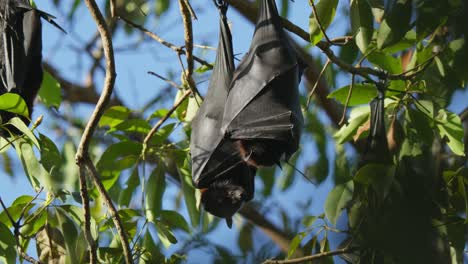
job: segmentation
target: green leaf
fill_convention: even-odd
[[[47,189],[51,189],[50,175],[47,172],[41,165],[37,159],[34,152],[33,147],[30,142],[24,139],[20,139],[13,142],[16,151],[18,156],[23,164],[23,168],[30,182],[35,189],[39,189],[42,183]]]
[[[60,84],[49,72],[45,71],[43,76],[43,81],[40,89],[38,93],[38,95],[42,102],[48,107],[53,107],[57,109],[59,108],[62,101],[61,85]]]
[[[410,29],[410,21],[412,13],[412,0],[399,0],[397,1],[393,1],[390,7],[390,11],[385,14],[385,17],[378,31],[377,36],[377,45],[379,49],[382,49],[389,46],[394,44],[401,40]]]
[[[252,225],[247,223],[243,225],[239,233],[238,242],[239,247],[244,255],[248,255],[246,254],[253,249],[253,243],[252,232],[253,230]]]
[[[352,32],[355,37],[355,41],[361,52],[365,54],[372,38],[373,30],[373,18],[371,8],[366,0],[351,0],[350,7],[350,15]]]
[[[274,186],[275,180],[275,176],[276,168],[274,167],[263,167],[265,168],[260,168],[257,172],[257,174],[260,178],[263,184],[262,188],[263,187],[261,194],[265,197],[267,197],[271,195]]]
[[[215,64],[210,64],[210,66],[207,65],[203,65],[195,69],[195,72],[201,74],[206,72],[212,69],[213,69],[214,65]]]
[[[340,128],[335,134],[334,137],[336,140],[338,144],[343,144],[345,142],[350,140],[355,134],[359,127],[367,121],[369,116],[370,110],[371,109],[367,106],[363,106],[359,107],[356,107],[352,109],[348,123]]]
[[[189,161],[186,159],[183,164],[183,166],[178,166],[178,171],[184,196],[185,203],[187,207],[191,222],[192,226],[197,227],[200,222],[200,213],[198,209],[195,194],[195,189],[192,184],[191,171],[189,167]]]
[[[0,96],[0,110],[2,110],[21,115],[29,118],[29,111],[25,101],[23,99],[20,95],[13,93],[5,93],[1,95]]]
[[[71,218],[67,215],[66,211],[62,210],[59,208],[56,210],[57,214],[57,219],[59,224],[59,228],[62,232],[65,244],[67,257],[71,259],[72,260],[77,259],[76,250],[75,252],[76,244],[77,240],[76,239],[78,235],[77,227]]]
[[[166,188],[165,173],[164,166],[158,165],[156,169],[152,172],[148,180],[146,185],[145,196],[145,214],[148,221],[155,222],[155,219],[159,217],[162,208],[162,204],[164,192]]]
[[[392,56],[387,53],[376,51],[375,51],[368,55],[367,59],[374,65],[390,73],[394,74],[398,74],[402,73],[402,65],[400,60],[399,59]]]
[[[132,172],[132,173],[126,182],[121,193],[120,192],[119,200],[119,204],[122,206],[129,206],[130,203],[132,198],[133,193],[139,185],[140,183],[139,173],[138,166],[135,166],[135,167]]]
[[[106,190],[109,190],[115,183],[118,179],[121,172],[126,169],[133,167],[139,160],[142,148],[142,145],[139,143],[128,141],[124,141],[109,146],[104,152],[96,165],[96,167],[101,176],[101,180]]]
[[[443,25],[447,19],[445,15],[448,8],[448,1],[420,1],[416,6],[417,9],[416,24],[417,39],[421,40],[425,38],[429,35],[433,33],[438,27]]]
[[[15,118],[10,119],[7,124],[9,124],[13,126],[19,130],[21,132],[38,148],[40,148],[40,145],[36,137],[33,133],[23,121],[21,118],[17,117],[13,117]]]
[[[169,124],[160,128],[151,139],[150,141],[151,145],[155,146],[159,146],[165,142],[174,130],[174,129],[176,125],[175,123],[170,123],[172,124]]]
[[[329,174],[329,161],[327,156],[326,153],[320,153],[320,155],[316,161],[316,162],[306,168],[306,172],[307,178],[311,180],[314,184],[322,184]]]
[[[155,3],[155,12],[157,16],[160,16],[168,10],[170,6],[170,0],[156,0]]]
[[[367,0],[367,1],[371,7],[372,13],[377,23],[381,24],[384,14],[384,0]]]
[[[321,0],[317,5],[316,3],[317,14],[321,25],[325,31],[329,26],[333,20],[335,15],[338,3],[338,0]],[[309,17],[309,30],[311,43],[314,45],[318,43],[324,36],[321,30],[318,22],[316,18],[313,13]]]
[[[188,107],[188,103],[189,103],[187,99],[185,99],[179,106],[175,111],[175,116],[176,116],[178,120],[182,121],[185,119],[185,115]],[[183,96],[185,94],[185,90],[181,89],[177,92],[177,93],[174,100],[174,104],[180,100]]]
[[[27,221],[25,221],[23,226],[21,227],[20,231],[23,236],[33,236],[42,228],[43,228],[46,223],[47,218],[47,214],[46,211],[42,211],[38,214],[34,215],[34,217],[26,217]]]
[[[466,188],[467,188],[464,180],[465,178],[465,176],[464,175],[460,175],[457,177],[458,183],[458,191],[464,199],[465,205],[465,212],[468,216],[468,194]],[[466,219],[464,224],[468,223],[468,219]],[[466,173],[466,170],[465,171]]]
[[[124,132],[128,134],[137,133],[145,135],[149,133],[151,129],[151,127],[148,122],[142,119],[130,119],[122,122],[115,126],[114,127],[114,128],[109,130],[109,132],[115,131],[115,130]]]
[[[60,153],[53,141],[46,136],[42,134],[39,134],[39,138],[41,153],[41,163],[47,171],[51,171],[58,168],[62,162],[62,158]]]
[[[336,226],[336,222],[341,214],[341,212],[348,204],[351,200],[353,195],[354,185],[353,181],[348,181],[347,183],[338,185],[330,192],[326,200],[325,205],[325,214],[332,224]]]
[[[175,211],[166,210],[162,210],[160,215],[161,217],[160,218],[161,222],[165,223],[173,229],[178,228],[188,233],[191,233],[191,230],[187,222],[183,216],[177,212]]]
[[[197,95],[195,96],[193,96],[189,97],[189,100],[187,110],[185,117],[185,122],[191,122],[192,120],[195,116],[203,100],[202,99],[202,98]]]
[[[123,122],[129,118],[131,111],[127,108],[123,106],[115,106],[106,110],[99,122],[99,126],[101,127],[108,126],[111,128],[113,128],[119,124]]]
[[[434,58],[435,62],[436,62],[437,69],[438,69],[441,76],[444,77],[446,76],[446,72],[444,64],[441,59],[437,56],[435,57]]]
[[[15,238],[9,228],[6,226],[1,222],[0,223],[0,262],[5,263],[16,263],[17,252],[16,251],[16,242]]]
[[[297,249],[300,245],[303,240],[307,235],[307,233],[305,232],[300,232],[295,236],[291,242],[288,250],[287,259],[291,258],[293,256]]]
[[[437,126],[439,133],[442,138],[446,137],[448,141],[447,144],[454,154],[464,156],[464,145],[462,141],[464,136],[464,132],[462,124],[459,116],[455,114],[442,109],[440,109],[438,114],[436,118],[437,122]]]
[[[159,221],[155,221],[155,226],[158,232],[158,236],[163,245],[167,248],[169,248],[171,244],[175,244],[178,242],[172,231],[168,226],[163,223]]]
[[[366,165],[359,169],[354,177],[354,182],[373,187],[376,193],[380,196],[381,200],[385,198],[389,192],[394,180],[396,167],[392,165],[381,164],[371,163]]]
[[[353,89],[352,94],[349,100],[348,106],[354,106],[368,103],[377,96],[377,91],[374,85],[370,84],[359,84],[355,83]],[[328,95],[327,98],[332,98],[336,100],[342,104],[345,105],[351,85],[348,85],[335,90]]]
[[[318,218],[317,216],[305,216],[302,220],[302,224],[306,227],[310,227],[315,223]]]

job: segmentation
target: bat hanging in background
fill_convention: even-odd
[[[276,5],[275,0],[261,0],[255,31],[249,51],[240,63],[234,74],[224,112],[222,130],[235,144],[244,160],[250,165],[256,167],[278,165],[281,160],[287,160],[298,148],[299,141],[304,122],[300,106],[298,87],[303,70],[303,66],[290,42],[289,38],[283,29]]]
[[[387,136],[385,125],[385,110],[384,106],[385,92],[385,83],[378,83],[377,88],[378,96],[370,102],[370,123],[369,136],[368,134],[366,145],[363,156],[362,155],[359,167],[369,163],[380,163],[385,164],[391,162],[391,157],[388,145]]]
[[[238,152],[233,142],[225,138],[220,129],[225,105],[234,69],[234,60],[232,44],[232,38],[227,21],[226,14],[228,6],[224,1],[214,0],[220,11],[220,36],[215,63],[207,94],[197,114],[193,120],[190,146],[192,161],[192,176],[194,187],[201,189],[201,201],[206,211],[218,217],[225,218],[228,226],[232,227],[232,215],[239,210],[243,203],[252,199],[254,194],[254,178],[256,171],[241,160]]]
[[[29,118],[22,117],[23,121],[28,125],[33,108],[33,103],[41,85],[43,77],[42,62],[42,29],[41,18],[45,19],[52,24],[64,32],[66,32],[53,21],[54,17],[31,6],[28,0],[0,0],[0,31],[1,35],[0,42],[0,95],[9,92],[18,94],[23,98],[27,105],[29,112]],[[0,111],[1,123],[4,123],[17,115],[4,111]]]

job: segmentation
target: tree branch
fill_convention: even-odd
[[[108,208],[122,244],[124,258],[126,263],[130,264],[133,262],[127,236],[118,213],[101,181],[98,173],[94,165],[89,157],[88,149],[93,135],[98,123],[110,101],[114,86],[116,77],[115,63],[113,49],[112,36],[104,18],[100,12],[95,0],[84,0],[97,26],[101,39],[104,51],[104,55],[106,60],[106,71],[103,91],[97,103],[94,111],[84,131],[75,157],[77,165],[82,169],[83,165],[87,167],[93,181],[99,192],[103,198]],[[81,182],[81,186],[86,189],[86,182]],[[81,176],[80,181],[85,180]],[[94,246],[91,243],[90,247]]]
[[[299,258],[290,259],[286,260],[267,260],[262,264],[291,264],[304,263],[309,261],[316,260],[331,256],[341,255],[347,253],[352,252],[354,249],[350,247],[345,247],[347,248],[339,249],[337,250],[324,252],[312,255]]]
[[[85,238],[88,243],[90,254],[90,258],[89,263],[93,264],[97,263],[97,250],[96,243],[92,237],[91,228],[91,215],[89,203],[89,197],[87,189],[86,178],[86,171],[85,166],[80,166],[79,171],[80,193],[83,205],[84,215],[84,225],[85,233],[84,231]]]

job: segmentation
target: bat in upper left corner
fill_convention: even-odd
[[[40,10],[33,8],[27,0],[0,0],[0,7],[0,95],[9,92],[19,94],[25,101],[29,111],[29,115],[32,113],[34,100],[41,86],[43,77],[42,62],[42,27],[41,18],[45,19],[49,22],[63,31],[65,31],[53,21],[54,17]],[[1,123],[4,123],[16,115],[5,111],[0,111]],[[29,124],[29,118],[21,117],[25,123]]]

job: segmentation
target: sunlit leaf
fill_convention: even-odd
[[[316,5],[317,13],[320,23],[325,31],[333,20],[335,15],[338,3],[338,0],[320,0]],[[319,24],[316,18],[312,12],[309,18],[309,30],[311,43],[314,45],[318,43],[324,37],[323,33],[320,28]]]

